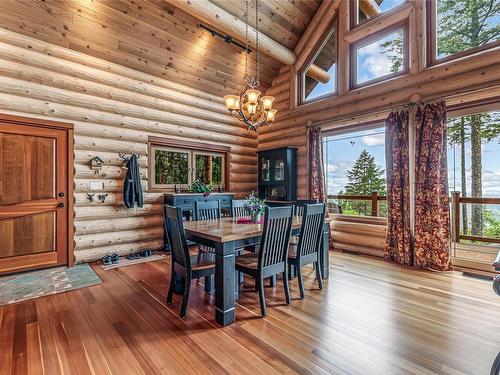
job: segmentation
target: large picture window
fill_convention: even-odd
[[[176,185],[182,188],[188,187],[193,181],[198,180],[206,184],[211,184],[214,188],[223,187],[227,187],[227,166],[228,150],[215,146],[205,150],[201,147],[206,145],[191,143],[187,144],[186,147],[174,147],[170,145],[180,142],[172,142],[159,139],[150,143],[150,184],[152,189],[170,189],[175,187]]]
[[[500,1],[496,0],[428,0],[429,22],[429,59],[431,63],[446,61],[485,49],[494,45],[500,45]]]
[[[400,25],[362,40],[351,47],[351,88],[355,88],[366,85],[382,81],[392,77],[406,73],[408,69],[408,56],[407,29],[406,25]]]
[[[324,136],[323,141],[324,160],[328,202],[330,212],[356,216],[380,216],[384,217],[387,215],[386,200],[385,151],[385,125],[379,124],[362,130],[333,132]]]

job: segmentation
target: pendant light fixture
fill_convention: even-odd
[[[245,52],[245,73],[244,78],[247,88],[244,92],[238,95],[228,95],[224,96],[226,107],[232,116],[247,124],[249,130],[257,131],[260,126],[265,125],[269,126],[274,121],[277,110],[272,108],[273,103],[275,99],[273,96],[261,96],[261,92],[258,90],[259,84],[260,55],[259,46],[259,0],[255,0],[256,46],[256,72],[255,77],[248,74],[248,64],[249,42],[248,32],[249,26],[248,18],[249,10],[249,0],[245,0],[246,9],[245,14],[246,31]]]

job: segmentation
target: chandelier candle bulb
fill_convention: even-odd
[[[248,103],[257,105],[261,92],[257,90],[253,89],[248,89],[246,92]]]
[[[239,109],[239,97],[236,95],[225,95],[224,98],[226,105],[226,107],[228,110],[232,110]]]
[[[276,109],[268,109],[270,110],[266,111],[266,120],[267,122],[271,122],[274,121],[275,116],[277,111]]]
[[[247,103],[247,110],[250,115],[255,115],[257,112],[257,104],[255,103],[249,103],[251,102]]]
[[[262,105],[264,110],[270,110],[272,107],[273,103],[275,99],[273,96],[263,96],[261,99]]]

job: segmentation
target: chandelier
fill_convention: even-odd
[[[248,31],[249,27],[248,16],[249,0],[245,0],[246,7],[245,16],[246,29],[245,54],[245,73],[244,78],[247,88],[244,92],[238,95],[228,95],[224,96],[226,107],[232,116],[243,122],[248,126],[248,130],[256,131],[260,126],[269,125],[274,121],[277,110],[272,108],[273,103],[275,99],[273,96],[261,96],[261,92],[257,89],[260,85],[259,80],[260,59],[259,44],[259,20],[258,16],[259,10],[259,0],[255,0],[256,38],[256,73],[255,77],[248,75],[248,66],[249,42]]]

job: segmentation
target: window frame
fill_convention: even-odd
[[[323,144],[328,137],[336,136],[365,131],[373,129],[382,128],[386,128],[385,120],[381,119],[377,119],[375,120],[367,121],[357,124],[351,124],[322,131]],[[343,214],[333,214],[348,219],[353,219],[357,221],[362,220],[371,220],[377,222],[386,222],[388,216],[353,215],[341,213]],[[328,173],[327,169],[328,161],[328,152],[326,147],[322,144],[324,148],[323,155],[323,162],[325,169],[325,175],[326,195],[328,200]],[[387,146],[385,141],[384,142],[384,152]],[[380,203],[378,203],[378,208],[380,213]],[[386,177],[386,185],[387,183],[387,175]]]
[[[150,169],[151,171],[150,175],[151,187],[153,189],[165,189],[174,188],[175,185],[185,186],[189,186],[192,182],[192,173],[188,173],[191,171],[192,159],[192,154],[191,150],[183,148],[167,146],[165,145],[152,144],[150,148],[150,153],[152,160]],[[157,184],[155,181],[155,174],[156,170],[155,161],[155,150],[164,151],[178,153],[182,153],[187,154],[188,176],[187,184]]]
[[[314,46],[310,54],[298,72],[297,77],[297,89],[298,96],[297,105],[300,106],[316,102],[337,95],[338,91],[338,73],[339,75],[338,56],[339,49],[338,46],[339,42],[338,23],[338,18],[336,15],[330,22],[324,33]],[[305,73],[306,71],[320,53],[322,49],[328,41],[334,31],[336,33],[335,37],[336,43],[336,59],[335,80],[334,91],[309,100],[305,100]]]
[[[397,13],[399,10],[407,4],[409,0],[404,0],[402,3],[386,12],[382,12],[375,16],[364,21],[360,22],[358,18],[359,12],[359,0],[349,0],[349,23],[350,31],[372,20],[377,19],[382,16],[389,14]]]
[[[225,159],[226,155],[224,154],[225,153],[200,150],[192,150],[192,173],[191,173],[193,182],[196,178],[196,155],[222,157],[221,172],[221,180],[222,178],[221,184],[212,184],[213,187],[218,187],[222,185],[223,186],[224,185],[225,173]]]
[[[426,5],[427,21],[426,28],[427,46],[426,50],[427,58],[427,66],[429,67],[454,60],[500,46],[500,40],[488,43],[478,47],[475,47],[446,56],[442,58],[437,58],[437,0],[427,0]]]
[[[408,20],[404,20],[400,22],[378,31],[355,42],[350,45],[349,57],[350,61],[349,66],[349,89],[352,91],[364,87],[383,82],[401,76],[408,74],[410,70],[409,67],[410,54],[409,45],[409,29]],[[384,37],[401,30],[403,31],[403,68],[400,72],[392,73],[383,76],[358,84],[357,81],[357,66],[356,51],[360,48],[364,47]]]
[[[183,140],[166,138],[153,136],[148,136],[148,191],[154,192],[163,191],[172,191],[176,185],[186,189],[194,180],[195,174],[195,154],[222,156],[223,160],[222,165],[222,184],[213,185],[214,188],[222,187],[228,190],[230,189],[230,176],[231,148],[228,146],[217,145]],[[155,184],[155,161],[154,150],[159,149],[169,151],[184,152],[188,154],[188,184]]]

